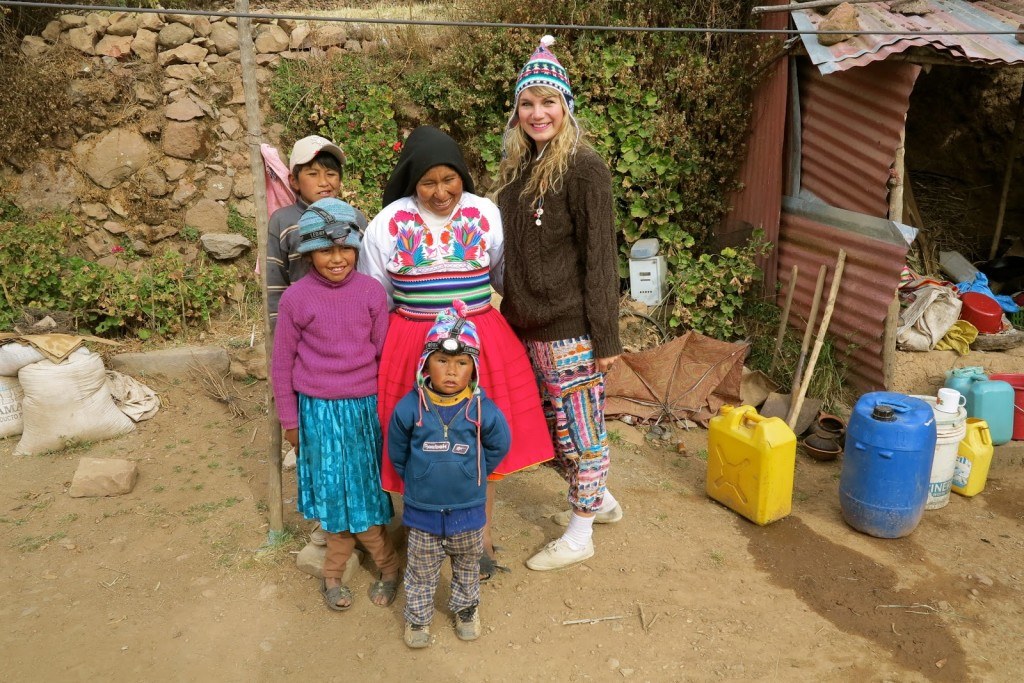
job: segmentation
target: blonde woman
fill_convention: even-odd
[[[574,113],[574,99],[566,72],[549,48],[554,39],[546,35],[518,76],[513,108],[504,138],[499,186],[495,194],[505,231],[505,262],[503,314],[524,342],[539,383],[556,453],[551,463],[569,484],[568,501],[571,509],[552,518],[567,527],[565,533],[528,560],[527,567],[540,571],[564,568],[593,557],[592,524],[619,522],[623,509],[607,489],[609,452],[604,416],[604,375],[621,353],[618,329],[619,284],[610,173],[606,164],[586,142]]]

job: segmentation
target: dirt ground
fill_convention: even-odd
[[[760,528],[704,496],[706,431],[683,432],[686,454],[645,442],[638,431],[614,421],[612,487],[627,513],[622,523],[596,528],[597,555],[582,565],[554,573],[531,573],[522,561],[559,531],[546,517],[564,507],[564,490],[556,474],[544,468],[516,475],[500,485],[496,530],[502,560],[513,569],[484,585],[482,601],[483,636],[475,643],[458,642],[444,608],[446,589],[439,590],[432,647],[410,652],[402,642],[401,598],[389,609],[374,608],[365,596],[372,574],[364,566],[351,584],[357,603],[347,614],[330,613],[321,602],[316,580],[296,570],[293,560],[310,526],[294,513],[294,475],[285,473],[285,517],[297,537],[277,549],[265,550],[267,483],[264,417],[245,422],[189,383],[151,382],[165,403],[160,413],[129,436],[69,452],[33,457],[13,457],[15,438],[0,442],[0,648],[3,680],[216,681],[349,680],[582,681],[770,680],[791,681],[1016,681],[1024,632],[1024,444],[999,447],[987,489],[973,500],[954,495],[947,508],[927,512],[916,532],[902,540],[879,540],[857,533],[842,522],[837,495],[841,462],[818,463],[798,453],[792,515]],[[133,458],[142,472],[133,493],[118,498],[72,499],[65,494],[80,456]],[[265,385],[236,387],[254,416]],[[565,624],[580,619],[603,619],[595,623]]]

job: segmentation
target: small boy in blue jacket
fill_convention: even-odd
[[[476,640],[481,631],[478,609],[480,594],[479,568],[485,513],[487,477],[496,469],[510,448],[511,434],[506,418],[476,383],[480,342],[474,324],[466,319],[465,303],[456,299],[452,307],[439,313],[427,336],[416,379],[416,387],[399,402],[393,414],[388,431],[389,455],[404,484],[403,524],[408,528],[408,556],[404,582],[406,598],[404,642],[413,649],[430,646],[429,626],[433,616],[434,596],[445,555],[452,558],[452,580],[449,608],[455,616],[456,635],[463,640]]]

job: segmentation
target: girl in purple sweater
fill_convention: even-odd
[[[378,606],[389,606],[396,597],[399,561],[385,527],[394,513],[389,495],[381,489],[380,467],[382,439],[377,413],[377,368],[387,329],[388,305],[384,288],[371,277],[354,272],[362,239],[353,207],[331,197],[311,204],[299,220],[300,243],[297,251],[312,262],[308,274],[285,290],[280,300],[272,363],[273,386],[284,437],[297,451],[298,511],[307,519],[319,521],[328,539],[320,591],[328,608],[341,612],[352,606],[352,591],[340,582],[357,537],[370,553],[381,575],[370,587],[369,598]]]

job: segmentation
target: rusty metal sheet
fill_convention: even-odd
[[[860,28],[866,32],[831,46],[822,45],[815,34],[802,33],[801,38],[810,58],[822,74],[829,74],[880,61],[915,47],[929,48],[947,57],[967,63],[993,65],[1024,64],[1024,46],[1016,41],[1013,35],[942,35],[933,33],[944,30],[965,31],[1000,31],[1015,30],[1024,20],[1024,0],[997,0],[990,2],[967,2],[963,0],[927,0],[932,13],[919,16],[907,16],[889,11],[887,2],[856,4]],[[797,30],[813,31],[825,16],[811,10],[799,10],[791,13]],[[904,31],[931,32],[935,35],[919,36],[880,35],[871,31]]]
[[[801,107],[801,194],[809,193],[832,206],[877,217],[888,216],[888,179],[909,105],[910,95],[921,67],[911,63],[879,62],[860,69],[823,76],[805,59],[800,59],[799,80]]]
[[[770,243],[777,244],[783,187],[783,151],[787,105],[787,93],[789,77],[788,58],[783,54],[769,68],[769,73],[753,95],[751,120],[746,155],[738,176],[743,187],[730,198],[730,210],[723,219],[717,231],[717,243],[722,246],[733,246],[746,242],[754,228],[761,227]],[[774,249],[757,262],[763,273],[762,283],[774,283],[776,279],[776,253]],[[763,15],[760,28],[781,29],[788,25],[788,17],[785,12]],[[785,4],[790,0],[772,0],[769,4]]]
[[[839,357],[846,364],[848,380],[861,391],[880,390],[884,385],[884,367],[882,343],[886,313],[898,285],[908,247],[893,222],[826,206],[799,198],[785,197],[783,201],[778,254],[778,270],[782,292],[786,291],[792,266],[797,265],[799,270],[790,319],[791,325],[799,330],[806,328],[818,270],[823,263],[829,268],[817,328],[831,282],[839,249],[846,249],[847,257],[843,277],[828,333],[834,341]]]

